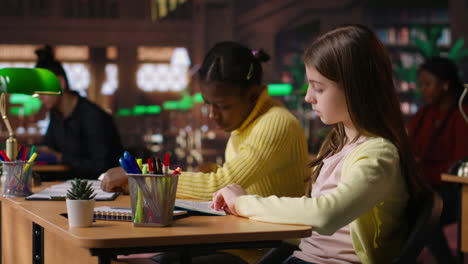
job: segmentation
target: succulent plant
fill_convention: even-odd
[[[71,187],[67,191],[67,198],[71,200],[89,200],[93,199],[96,195],[93,188],[91,187],[93,183],[88,183],[88,180],[74,179],[71,183]]]

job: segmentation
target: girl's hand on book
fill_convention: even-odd
[[[235,207],[236,203],[238,197],[247,194],[243,188],[239,185],[235,184],[231,184],[219,190],[213,194],[213,199],[211,207],[217,210],[223,210],[227,213],[235,215],[239,215],[238,214]]]

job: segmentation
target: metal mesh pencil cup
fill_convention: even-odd
[[[170,225],[173,219],[173,213],[177,187],[178,179],[178,175],[145,174],[127,174],[131,201],[132,215],[134,226],[147,226],[162,227]]]
[[[9,161],[11,162],[2,161],[2,195],[5,197],[24,197],[28,196],[32,194],[32,168],[33,162],[21,161]]]

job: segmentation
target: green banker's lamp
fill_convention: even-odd
[[[6,141],[6,153],[10,160],[14,160],[16,158],[18,150],[18,144],[13,130],[7,116],[6,105],[6,98],[5,93],[18,93],[36,96],[41,94],[46,95],[61,95],[62,92],[60,83],[55,74],[48,70],[39,68],[4,68],[0,70],[0,111],[9,135]]]

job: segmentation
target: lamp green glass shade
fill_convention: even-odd
[[[6,98],[5,93],[17,93],[35,95],[35,94],[52,95],[61,95],[62,92],[60,83],[55,74],[48,70],[37,68],[4,68],[0,70],[0,111],[9,135],[5,143],[7,156],[13,161],[17,156],[18,150],[18,145],[13,128],[12,128],[7,116],[6,103]]]
[[[4,68],[0,70],[0,93],[12,93],[33,94],[56,95],[61,95],[62,92],[60,83],[55,74],[48,70],[37,68]]]

